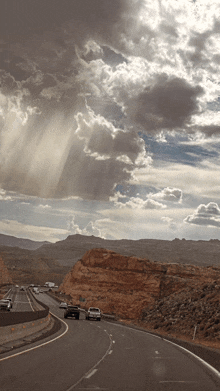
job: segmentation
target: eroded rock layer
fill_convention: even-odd
[[[185,289],[196,289],[206,282],[211,284],[215,280],[215,285],[220,283],[220,268],[208,267],[202,267],[169,263],[152,262],[148,260],[135,257],[127,257],[105,249],[93,249],[86,252],[82,259],[77,262],[72,269],[66,276],[60,287],[60,291],[71,296],[73,303],[81,303],[81,307],[97,306],[104,312],[109,313],[113,313],[122,318],[131,319],[141,319],[143,316],[143,310],[157,301]]]

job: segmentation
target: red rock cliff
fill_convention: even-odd
[[[59,290],[72,297],[72,303],[80,303],[86,307],[93,306],[99,307],[103,312],[116,314],[122,318],[136,319],[140,319],[144,308],[150,304],[154,304],[156,300],[166,297],[185,288],[195,287],[205,282],[220,281],[220,269],[209,267],[199,267],[187,265],[152,262],[148,260],[135,257],[127,257],[105,249],[93,249],[86,252],[82,259],[77,262],[72,269],[66,276]]]

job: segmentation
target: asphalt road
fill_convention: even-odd
[[[8,358],[7,354],[1,355],[0,366],[1,391],[69,391],[73,390],[150,391],[216,391],[220,389],[220,377],[207,366],[189,353],[174,345],[160,338],[139,330],[108,322],[86,321],[81,313],[80,320],[66,319],[60,331],[48,339],[15,351]],[[59,309],[57,303],[50,297],[45,294],[39,294],[39,299],[45,302],[50,308],[51,312],[63,320],[63,310]]]
[[[33,294],[33,297],[29,294],[28,294],[26,289],[24,290],[20,290],[20,288],[13,287],[5,294],[4,298],[12,298],[12,302],[13,306],[11,310],[13,312],[18,312],[35,311],[40,309],[44,309],[43,307],[36,303],[34,299],[32,298],[36,296],[37,300],[39,298],[39,294],[37,295]]]

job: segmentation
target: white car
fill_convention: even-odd
[[[101,312],[99,308],[94,307],[90,307],[87,312],[86,314],[86,318],[87,320],[94,319],[98,321],[102,320],[101,319]]]

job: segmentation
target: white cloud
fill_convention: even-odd
[[[39,209],[46,210],[51,209],[51,206],[47,204],[39,204],[38,207]]]
[[[46,241],[55,242],[65,238],[65,237],[71,233],[68,230],[53,228],[42,226],[37,226],[25,224],[19,222],[15,220],[0,220],[0,232],[4,234],[23,238],[27,238],[32,240],[41,241]]]
[[[171,188],[167,187],[162,190],[161,191],[154,194],[152,193],[148,194],[148,198],[162,201],[167,201],[181,203],[182,201],[182,191],[179,189],[175,188]]]
[[[140,209],[165,209],[166,207],[167,206],[152,199],[150,199],[144,200],[138,197],[131,197],[128,201],[124,203],[120,202],[115,202],[115,206],[119,208],[123,208]]]
[[[11,201],[13,200],[11,196],[7,194],[5,190],[1,189],[0,190],[0,200],[5,201]]]
[[[89,236],[93,235],[99,237],[103,237],[102,233],[100,228],[98,228],[98,220],[94,222],[92,221],[89,222],[85,227],[81,229],[78,224],[75,223],[75,217],[73,217],[71,221],[68,225],[69,230],[70,228],[71,234],[79,234]]]
[[[195,212],[191,215],[188,215],[184,220],[185,223],[200,225],[209,226],[220,227],[220,209],[217,203],[211,202],[206,205],[204,204],[199,205]]]
[[[166,188],[168,182],[170,188],[174,188],[181,189],[183,194],[192,194],[198,197],[210,197],[213,199],[220,199],[219,190],[220,189],[219,168],[218,162],[205,160],[197,166],[196,165],[192,166],[178,163],[163,163],[162,165],[150,166],[148,168],[135,170],[135,175],[136,181],[129,181],[133,186],[137,183],[144,186],[148,185],[157,188],[159,183],[161,188]]]
[[[167,216],[166,217],[162,217],[161,219],[169,228],[169,229],[173,230],[177,230],[177,225],[174,221],[173,218],[171,218]]]

